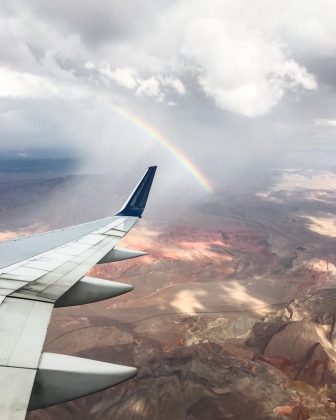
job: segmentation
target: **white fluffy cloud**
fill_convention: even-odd
[[[90,60],[85,63],[85,68],[92,72],[106,83],[110,85],[110,81],[121,87],[134,91],[135,95],[150,97],[162,102],[173,93],[180,95],[186,95],[186,88],[180,79],[169,75],[154,74],[148,77],[146,77],[133,68],[127,67],[113,69],[110,64],[106,62],[97,65]],[[166,103],[172,102],[167,98]]]
[[[136,70],[128,67],[122,68],[117,68],[113,71],[108,63],[103,63],[100,67],[100,73],[108,78],[112,80],[119,85],[128,89],[133,89],[137,87],[138,83],[138,78]]]
[[[335,30],[331,26],[330,13],[316,8],[311,0],[302,11],[304,18],[298,12],[300,7],[285,1],[275,7],[264,0],[258,0],[252,5],[246,1],[220,0],[172,2],[170,7],[165,7],[155,23],[148,27],[148,31],[127,38],[121,29],[120,42],[115,42],[112,31],[99,35],[99,22],[94,22],[95,32],[92,42],[88,39],[90,33],[85,26],[85,10],[78,9],[81,16],[74,24],[72,13],[68,16],[65,8],[58,9],[58,20],[47,23],[33,14],[43,11],[44,19],[52,18],[47,9],[40,1],[36,0],[31,10],[25,5],[19,15],[4,16],[0,21],[0,32],[5,43],[12,45],[23,58],[20,62],[24,67],[15,88],[26,95],[30,92],[36,96],[38,90],[50,93],[66,80],[67,86],[88,84],[92,86],[102,83],[113,91],[116,85],[133,92],[137,96],[145,96],[164,103],[179,103],[179,96],[193,95],[193,88],[196,82],[205,95],[213,100],[213,104],[221,109],[251,117],[267,114],[276,106],[289,91],[313,90],[317,88],[317,78],[295,56],[301,43],[306,52],[311,44],[311,34],[313,30],[315,43],[325,54],[333,50]],[[3,47],[3,58],[15,63],[15,53]],[[35,77],[41,78],[40,88],[30,86]],[[6,78],[13,80],[19,76],[6,74]],[[13,90],[13,83],[9,81],[7,90]],[[264,18],[260,20],[260,9],[265,14]],[[66,26],[61,26],[60,21],[67,22]],[[104,39],[101,45],[97,43],[99,39]],[[84,70],[91,74],[88,78]],[[108,2],[103,5],[108,9]],[[330,2],[325,0],[331,9]]]
[[[125,88],[125,95],[132,93],[138,97],[145,97],[167,104],[178,104],[183,95],[192,98],[201,91],[220,109],[251,117],[268,114],[286,97],[286,93],[295,92],[297,98],[304,91],[316,91],[320,76],[315,76],[310,64],[321,57],[329,57],[336,53],[336,26],[333,18],[336,7],[332,0],[323,0],[318,4],[315,0],[279,1],[257,0],[253,3],[246,0],[195,0],[173,1],[158,11],[155,1],[147,4],[151,12],[142,16],[143,23],[132,37],[125,29],[130,23],[128,11],[119,15],[117,6],[104,1],[104,13],[111,21],[118,20],[118,26],[113,30],[105,30],[111,26],[100,28],[103,14],[91,15],[92,9],[80,8],[80,0],[73,0],[70,12],[64,2],[56,8],[40,0],[34,0],[31,4],[15,0],[7,7],[0,7],[0,64],[1,70],[0,95],[34,97],[56,95],[66,100],[70,98],[69,92],[91,91],[101,85],[113,96],[117,87]],[[120,88],[117,95],[124,94]],[[58,19],[53,20],[54,11]],[[146,25],[146,19],[152,23]],[[147,30],[140,29],[145,25]]]
[[[179,95],[185,95],[186,93],[186,89],[182,81],[177,78],[174,78],[170,76],[166,77],[162,77],[161,79],[161,83],[165,86],[169,86],[173,88]]]
[[[36,98],[41,97],[58,95],[59,91],[57,87],[44,78],[33,74],[17,72],[3,68],[0,68],[0,97],[27,97]]]
[[[225,109],[251,117],[265,114],[277,104],[286,90],[298,87],[311,90],[317,87],[314,76],[293,60],[287,58],[281,46],[278,42],[267,40],[257,32],[249,31],[240,25],[234,25],[219,19],[210,19],[198,18],[189,24],[181,53],[195,62],[199,74],[198,79],[200,85],[206,94],[221,108]]]
[[[336,120],[334,119],[316,119],[315,121],[315,125],[317,126],[326,127],[336,127]]]
[[[271,7],[266,0],[257,0],[252,6],[248,1],[219,0],[172,2],[170,7],[164,8],[156,23],[152,24],[145,33],[138,33],[135,38],[125,37],[124,28],[120,33],[120,43],[114,41],[114,32],[104,32],[99,36],[99,22],[94,22],[95,32],[90,42],[90,31],[85,27],[86,11],[79,8],[80,19],[76,18],[63,7],[57,9],[58,20],[48,24],[37,16],[40,12],[45,19],[51,18],[48,8],[38,0],[34,1],[31,9],[22,4],[22,12],[17,15],[4,11],[0,21],[0,32],[5,43],[13,46],[24,67],[19,75],[16,69],[4,68],[1,86],[3,95],[32,96],[59,94],[64,83],[76,90],[86,84],[93,86],[103,82],[112,92],[115,85],[122,87],[138,96],[144,96],[166,103],[178,103],[178,97],[193,93],[191,86],[197,83],[205,95],[212,99],[216,107],[250,117],[267,114],[279,103],[287,91],[313,90],[317,88],[317,78],[295,56],[301,42],[305,51],[309,50],[313,33],[314,42],[324,54],[336,50],[336,31],[331,24],[330,12],[333,7],[329,0],[322,0],[328,8],[318,7],[310,0],[299,14],[301,1],[293,3],[286,1]],[[16,54],[1,45],[3,59],[7,58],[14,67]],[[156,7],[151,5],[151,20]],[[109,7],[108,3],[103,3],[107,14]],[[260,9],[264,15],[260,20]],[[67,22],[63,27],[59,22]],[[110,13],[115,13],[115,6]],[[101,45],[97,41],[104,40]]]
[[[143,80],[139,80],[139,85],[136,91],[136,95],[143,95],[156,98],[161,101],[165,99],[166,96],[172,88],[175,93],[179,95],[186,95],[186,89],[182,81],[177,78],[170,76],[163,76],[159,75],[157,76],[151,76],[150,78]],[[168,103],[172,103],[169,100]]]
[[[57,97],[55,98],[62,100],[66,98],[69,100],[80,99],[90,94],[89,89],[79,83],[75,83],[71,80],[61,79],[56,79],[50,76],[34,74],[29,72],[21,72],[10,69],[0,67],[0,98],[40,99]]]
[[[265,0],[257,0],[253,6],[246,1],[197,0],[174,3],[162,13],[157,24],[150,28],[147,35],[123,44],[123,48],[117,48],[115,57],[126,66],[120,68],[111,62],[105,70],[106,75],[117,84],[134,91],[137,96],[146,96],[165,103],[178,102],[178,99],[169,97],[171,92],[179,95],[194,94],[188,86],[198,84],[204,94],[213,100],[213,104],[221,109],[251,117],[267,114],[280,102],[287,92],[294,92],[298,96],[303,90],[317,90],[317,77],[294,56],[300,51],[297,45],[310,43],[310,29],[313,28],[316,36],[315,44],[330,51],[333,32],[328,13],[318,10],[310,0],[304,11],[304,20],[298,12],[302,3],[293,5],[286,1],[272,8]],[[261,9],[266,15],[260,20]],[[309,50],[309,45],[304,45],[305,50]]]
[[[158,80],[153,77],[151,77],[147,79],[140,82],[139,86],[136,91],[137,96],[138,95],[143,95],[151,97],[160,97],[161,92],[160,89],[160,85],[158,81]]]

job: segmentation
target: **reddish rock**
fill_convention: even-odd
[[[279,406],[274,409],[274,413],[275,413],[280,416],[282,416],[288,418],[292,420],[308,420],[310,417],[305,407],[301,405],[286,405],[284,406]]]
[[[306,362],[304,366],[298,374],[297,379],[301,380],[317,387],[324,385],[326,383],[331,382],[332,376],[332,370],[330,366],[330,359],[329,357],[321,345],[322,344],[316,344],[311,350],[311,354],[309,358]]]
[[[291,376],[296,373],[297,369],[297,364],[294,362],[288,359],[284,358],[280,356],[270,356],[258,355],[257,359],[265,362],[275,367],[281,371],[289,376]]]

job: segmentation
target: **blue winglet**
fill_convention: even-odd
[[[145,207],[151,187],[157,167],[158,166],[150,166],[147,171],[134,190],[120,211],[115,215],[120,216],[126,216],[141,217]]]

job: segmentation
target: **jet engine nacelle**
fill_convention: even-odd
[[[87,277],[85,276],[72,287],[55,302],[55,307],[62,307],[80,305],[99,301],[111,298],[128,292],[134,289],[132,285],[91,277]]]
[[[64,402],[102,390],[125,381],[135,376],[137,372],[137,368],[108,363],[77,357],[59,354],[47,353],[43,353],[40,360],[33,388],[29,405],[29,410],[34,410]]]
[[[99,264],[109,263],[113,262],[120,261],[137,257],[142,256],[148,254],[145,252],[140,251],[118,248],[114,248],[106,254],[98,263]]]

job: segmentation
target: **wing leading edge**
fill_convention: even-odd
[[[41,353],[53,307],[71,306],[103,300],[132,290],[133,286],[85,276],[86,272],[95,264],[122,260],[143,255],[143,252],[115,248],[116,244],[122,239],[142,215],[144,210],[157,167],[149,167],[147,171],[120,211],[113,216],[84,224],[10,241],[0,243],[0,343],[0,390],[0,419],[24,420],[27,408],[36,409],[66,401],[112,386],[133,377],[136,373],[136,368],[109,364],[92,360],[57,354]]]

